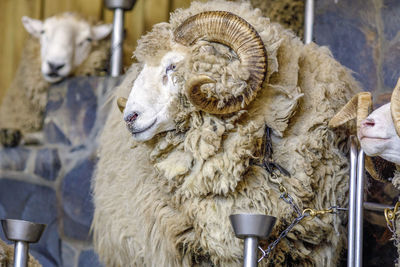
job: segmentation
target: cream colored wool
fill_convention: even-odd
[[[7,244],[0,239],[0,267],[10,267],[14,266],[13,261],[14,254],[14,250],[12,246]],[[28,266],[29,267],[41,267],[42,265],[31,255],[29,255]]]
[[[293,177],[277,177],[300,208],[324,209],[333,206],[346,206],[349,164],[344,152],[347,135],[344,128],[334,131],[327,128],[328,121],[360,88],[347,69],[334,60],[329,50],[314,44],[305,45],[291,32],[261,16],[261,10],[253,9],[248,2],[240,3],[213,1],[207,3],[193,2],[189,8],[172,12],[170,22],[158,25],[139,41],[135,54],[139,62],[157,64],[161,57],[173,47],[172,31],[187,18],[202,11],[219,10],[231,11],[248,21],[257,31],[263,40],[268,56],[268,74],[262,90],[246,109],[231,115],[218,116],[196,111],[183,95],[183,84],[193,71],[206,72],[212,75],[220,72],[220,76],[213,76],[233,90],[240,90],[241,85],[230,84],[231,76],[240,75],[233,53],[224,49],[222,45],[203,42],[192,47],[193,57],[178,66],[175,76],[182,87],[182,94],[176,97],[176,130],[158,135],[148,142],[140,143],[133,142],[116,104],[110,113],[101,137],[98,165],[93,183],[95,208],[93,223],[95,249],[106,266],[242,266],[243,242],[235,237],[229,221],[229,214],[245,212],[269,214],[279,218],[270,239],[274,240],[294,219],[293,209],[279,198],[278,182],[263,169],[250,163],[260,157],[262,140],[266,125],[273,129],[272,143],[274,151],[273,160],[288,170]],[[309,221],[305,219],[291,231],[287,238],[282,240],[267,260],[261,261],[260,266],[336,266],[346,241],[341,215],[326,215]],[[115,91],[114,96],[127,97],[141,65],[133,65],[125,80]],[[225,94],[226,88],[203,88]],[[247,79],[244,72],[241,80]]]
[[[393,237],[394,245],[396,245],[397,249],[397,253],[398,257],[399,257],[395,263],[395,266],[398,267],[400,266],[400,212],[399,210],[396,214],[395,223],[395,228],[396,236]],[[395,171],[394,176],[392,180],[392,182],[394,186],[397,190],[400,190],[400,173],[397,169],[397,171]]]
[[[21,61],[17,70],[16,75],[0,106],[0,128],[5,128],[18,129],[24,133],[34,132],[41,129],[43,121],[43,114],[47,101],[47,94],[50,84],[43,77],[41,72],[40,45],[37,39],[30,37],[26,43],[22,55]],[[106,68],[109,54],[109,40],[102,40],[93,43],[91,52],[86,60],[76,69],[72,75],[77,76],[91,76],[103,74]],[[76,19],[82,19],[78,14]],[[65,13],[71,16],[71,13]]]

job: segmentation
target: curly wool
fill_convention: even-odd
[[[43,121],[43,114],[47,101],[47,91],[50,85],[42,76],[41,69],[40,42],[35,38],[31,37],[26,42],[18,68],[15,77],[0,106],[0,128],[20,129],[23,133],[37,131],[41,129]],[[77,76],[91,76],[103,74],[108,64],[109,46],[109,40],[101,40],[93,44],[91,53],[81,65],[75,69],[72,75]],[[80,20],[84,19],[80,15],[73,13],[64,13],[57,16],[73,16]]]
[[[345,206],[349,166],[344,145],[348,132],[344,129],[333,131],[326,126],[329,120],[360,88],[347,69],[334,60],[328,49],[314,44],[305,45],[291,32],[261,16],[261,10],[253,9],[249,3],[236,3],[221,1],[213,1],[207,3],[193,2],[190,8],[178,10],[171,15],[170,23],[157,26],[139,42],[135,54],[140,62],[156,64],[174,43],[169,38],[171,31],[187,18],[202,11],[215,10],[233,11],[253,25],[263,40],[268,56],[268,75],[262,89],[247,109],[231,115],[218,116],[196,111],[182,94],[176,99],[177,117],[177,130],[159,135],[144,143],[133,143],[117,108],[112,110],[102,133],[99,160],[93,185],[95,208],[93,224],[95,249],[106,266],[241,266],[243,242],[235,237],[229,221],[229,214],[246,212],[268,214],[279,218],[269,240],[273,240],[294,220],[292,208],[280,199],[279,183],[283,184],[300,208],[310,207],[320,209],[332,206]],[[277,266],[336,266],[346,240],[340,215],[328,215],[298,224],[261,265],[273,264]],[[183,84],[190,72],[207,71],[211,74],[218,70],[207,64],[226,54],[223,47],[217,44],[201,43],[193,48],[194,53],[175,74],[178,82]],[[276,178],[252,163],[262,157],[262,142],[267,124],[273,131],[272,144],[274,151],[271,159],[291,172],[291,178],[280,175]],[[135,64],[123,84],[115,91],[115,96],[127,96],[141,67]],[[234,59],[220,61],[222,74],[235,75],[229,71],[227,62],[235,63]],[[214,55],[202,54],[202,50],[213,51]],[[213,88],[223,94],[225,88]],[[195,68],[195,57],[200,61]],[[157,50],[160,45],[166,48]]]
[[[394,223],[395,225],[395,235],[392,239],[394,240],[394,244],[396,245],[397,249],[397,254],[400,259],[400,211],[398,211],[395,218],[396,218]],[[396,170],[392,179],[392,182],[394,186],[397,190],[400,190],[400,171],[398,170]],[[400,266],[400,261],[398,258],[395,262],[395,266],[398,267]]]

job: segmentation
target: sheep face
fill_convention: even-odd
[[[24,16],[22,20],[24,26],[29,33],[40,40],[41,50],[41,69],[43,77],[49,82],[57,82],[68,76],[78,66],[87,58],[91,50],[92,42],[105,38],[111,31],[111,25],[106,25],[92,26],[87,22],[79,18],[75,15],[71,13],[65,13],[65,14],[48,18],[44,22]]]
[[[267,54],[262,40],[254,28],[247,22],[233,13],[221,11],[211,11],[200,13],[188,18],[173,30],[167,24],[161,24],[155,27],[153,31],[139,40],[136,55],[139,61],[145,62],[144,68],[135,82],[125,107],[123,107],[124,100],[119,101],[120,110],[124,109],[124,119],[135,140],[144,141],[151,139],[155,134],[177,128],[174,121],[179,107],[179,95],[185,96],[192,108],[206,113],[222,115],[233,114],[249,105],[261,88],[266,75],[267,67]],[[213,44],[218,44],[224,46],[222,50],[214,48]]]
[[[358,132],[358,136],[361,146],[367,155],[372,156],[379,156],[393,163],[400,164],[400,139],[395,130],[390,109],[390,103],[388,103],[371,113],[366,119],[361,122],[360,129]]]
[[[177,70],[178,65],[185,57],[185,51],[172,51],[165,54],[158,65],[144,64],[143,68],[133,85],[124,112],[124,119],[126,122],[129,130],[132,134],[134,139],[138,141],[145,141],[150,139],[155,135],[162,132],[175,129],[175,124],[174,120],[176,108],[174,103],[177,103],[178,95],[181,87],[177,81],[178,77],[174,74]]]

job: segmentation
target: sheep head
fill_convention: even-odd
[[[88,56],[91,50],[92,43],[108,36],[112,28],[110,24],[105,24],[93,26],[88,22],[79,17],[73,13],[64,13],[61,15],[50,17],[43,21],[23,16],[22,21],[25,28],[33,37],[39,39],[41,47],[41,71],[45,80],[52,83],[57,82],[70,75],[74,69],[80,65]]]
[[[337,114],[331,120],[329,124],[332,128],[338,126],[349,120],[357,117],[357,134],[360,144],[364,151],[368,156],[379,156],[386,160],[400,165],[400,140],[399,136],[400,130],[400,79],[399,79],[391,97],[391,102],[384,105],[374,111],[368,115],[369,111],[368,111],[372,106],[372,101],[370,93],[364,92],[357,95]]]
[[[188,100],[194,110],[220,115],[230,114],[245,108],[255,97],[257,93],[261,88],[266,75],[267,65],[267,57],[263,42],[251,25],[241,18],[229,12],[217,11],[208,11],[193,16],[185,20],[180,26],[173,30],[164,25],[165,47],[156,55],[136,55],[139,60],[143,58],[143,68],[134,83],[125,107],[124,100],[119,99],[119,108],[124,111],[124,118],[133,137],[139,141],[147,141],[159,133],[175,129],[176,125],[177,105],[183,101]],[[218,62],[210,63],[204,68],[200,67],[202,58],[212,56],[214,49],[210,43],[216,43],[226,46],[227,52],[232,59],[232,64],[236,66],[237,73],[233,75],[213,67],[218,66]],[[159,36],[153,40],[145,36],[142,42],[143,46],[158,46],[152,42],[160,42]],[[193,50],[202,42],[206,44],[199,53],[203,55],[195,59]],[[157,26],[160,30],[163,25]],[[234,89],[225,90],[229,87]],[[209,71],[205,71],[208,67]]]

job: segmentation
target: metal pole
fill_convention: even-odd
[[[14,249],[14,267],[27,267],[28,265],[28,252],[29,244],[26,242],[21,241],[17,241],[15,244]]]
[[[370,202],[365,202],[363,203],[364,209],[372,211],[385,212],[383,211],[387,208],[393,210],[395,207],[391,205],[382,204]]]
[[[356,229],[355,238],[355,266],[360,267],[362,266],[362,253],[363,245],[362,247],[363,237],[363,206],[364,184],[364,175],[365,171],[364,166],[364,153],[361,148],[358,154],[357,171],[357,183],[356,206],[356,221],[355,225]]]
[[[257,237],[246,237],[244,241],[244,260],[243,267],[257,267],[258,263],[258,259],[257,255],[258,249],[258,241]]]
[[[355,258],[354,254],[355,238],[355,228],[356,206],[356,199],[357,177],[357,145],[355,136],[350,136],[350,171],[349,194],[349,203],[348,226],[348,250],[347,267],[353,267]]]
[[[114,77],[118,76],[122,74],[122,67],[123,51],[122,47],[124,36],[124,10],[121,8],[115,8],[114,12],[113,27],[112,37],[111,44],[111,58],[110,62],[111,76]]]
[[[306,0],[305,7],[305,13],[304,36],[304,43],[307,44],[311,43],[312,42],[313,34],[314,13],[314,0]]]

